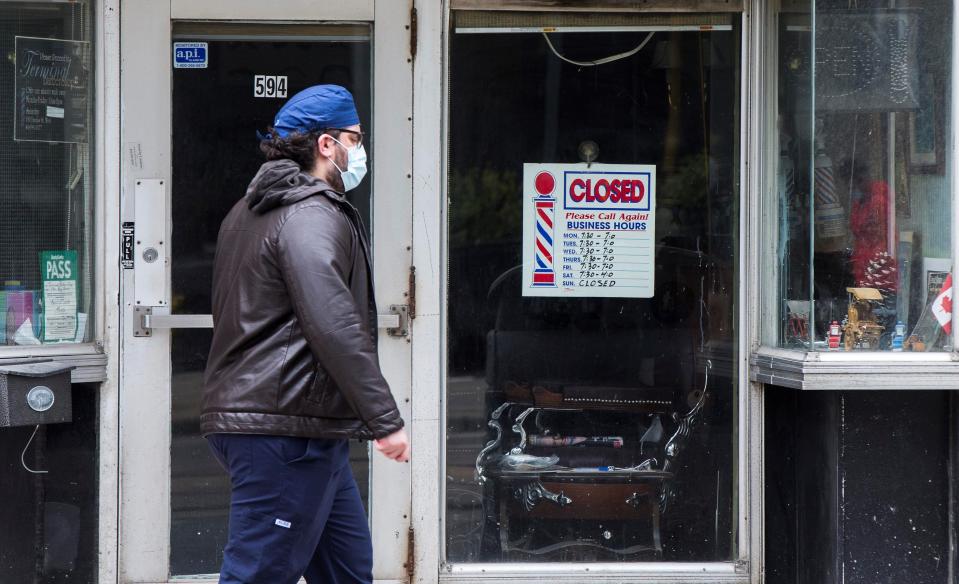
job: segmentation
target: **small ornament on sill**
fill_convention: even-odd
[[[921,336],[913,334],[906,339],[904,343],[904,348],[907,350],[917,352],[924,352],[926,348],[925,342]]]
[[[892,351],[902,352],[905,338],[905,324],[901,321],[897,321],[891,343]]]
[[[884,330],[883,326],[879,324],[875,311],[883,304],[883,297],[880,291],[874,288],[846,288],[850,298],[844,329],[844,344],[845,350],[850,351],[855,349],[876,350],[879,346],[879,340]]]
[[[828,344],[829,350],[838,350],[839,348],[841,336],[841,328],[838,321],[834,320],[829,325]]]

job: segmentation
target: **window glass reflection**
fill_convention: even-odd
[[[857,2],[853,7],[844,1],[819,0],[780,15],[778,206],[778,259],[769,264],[779,271],[781,326],[778,342],[786,347],[844,351],[933,351],[950,349],[951,293],[951,224],[950,169],[946,161],[945,137],[949,131],[949,88],[951,84],[951,55],[952,3],[943,1]]]
[[[295,37],[318,36],[317,31],[297,28],[255,27],[252,31],[269,39],[242,38],[251,32],[247,25],[221,25],[182,23],[177,26],[176,40],[188,42],[216,34],[208,42],[210,69],[174,69],[173,76],[172,300],[172,311],[183,314],[207,314],[211,312],[211,278],[218,231],[223,218],[242,194],[264,160],[255,136],[269,126],[284,100],[256,96],[253,92],[251,70],[266,71],[282,63],[289,96],[310,86],[323,83],[341,84],[354,94],[366,131],[371,131],[371,54],[367,27],[330,27],[323,31],[327,40],[308,42]],[[201,410],[202,378],[212,337],[212,330],[183,329],[172,332],[171,361],[171,494],[170,569],[172,576],[218,573],[229,528],[230,479],[212,455],[206,440],[201,436],[198,422]],[[364,503],[368,503],[369,461],[367,442],[351,442],[351,461]],[[368,219],[372,194],[369,179],[350,193],[350,201]]]
[[[702,15],[714,28],[681,27],[659,15],[654,33],[634,29],[641,17],[609,16],[620,27],[603,33],[561,30],[549,34],[479,30],[484,26],[522,24],[523,15],[501,15],[491,25],[475,13],[454,13],[451,53],[449,204],[449,312],[447,402],[447,561],[456,562],[713,561],[734,557],[736,312],[738,267],[739,33],[734,18]],[[655,288],[651,298],[578,294],[572,298],[525,296],[523,262],[535,261],[524,250],[524,163],[578,165],[596,147],[596,164],[656,165]],[[595,67],[582,64],[624,54]],[[557,206],[555,221],[566,220]]]
[[[66,345],[93,341],[95,334],[94,190],[95,80],[93,12],[90,3],[4,2],[0,4],[0,50],[6,59],[0,84],[0,99],[6,106],[0,110],[0,346]]]

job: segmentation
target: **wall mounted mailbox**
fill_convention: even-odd
[[[0,427],[27,426],[41,424],[66,423],[72,421],[71,372],[74,366],[52,361],[0,366]]]

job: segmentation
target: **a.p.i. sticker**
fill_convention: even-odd
[[[207,68],[208,64],[208,43],[204,42],[175,42],[173,48],[174,68]]]

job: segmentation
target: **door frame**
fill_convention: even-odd
[[[739,229],[738,359],[735,364],[738,375],[736,470],[735,523],[738,534],[734,561],[694,563],[575,564],[571,563],[515,564],[448,564],[445,559],[445,470],[447,283],[448,249],[446,215],[448,174],[449,40],[451,1],[414,0],[417,16],[417,49],[414,66],[414,116],[417,121],[414,136],[414,264],[418,267],[417,326],[418,343],[413,346],[414,388],[414,441],[418,456],[414,458],[414,493],[436,493],[413,498],[413,528],[416,532],[416,583],[503,583],[545,578],[558,582],[627,582],[640,580],[668,583],[761,582],[763,570],[762,493],[762,386],[749,381],[748,370],[755,310],[756,226],[760,216],[757,203],[761,193],[762,146],[764,79],[759,67],[766,63],[762,51],[776,35],[765,29],[770,10],[764,0],[744,0],[739,22],[741,27],[740,64]],[[511,9],[562,10],[534,0],[511,2]],[[655,7],[626,8],[620,1],[590,2],[605,5],[609,10],[650,11]],[[423,400],[423,396],[438,394],[434,400]]]
[[[393,0],[328,0],[319,5],[311,0],[277,0],[267,3],[251,0],[128,0],[121,11],[109,5],[106,10],[121,34],[105,29],[107,43],[119,38],[119,66],[114,73],[119,81],[119,104],[118,169],[119,214],[110,223],[118,243],[120,222],[135,220],[134,200],[137,179],[157,179],[171,185],[172,111],[172,68],[170,51],[173,21],[195,20],[275,22],[356,23],[372,25],[373,124],[376,134],[371,155],[375,163],[372,176],[374,194],[372,204],[373,261],[378,306],[409,304],[412,251],[412,105],[411,12],[408,2]],[[171,510],[170,487],[171,405],[170,330],[155,329],[151,337],[134,337],[135,270],[119,269],[119,374],[116,418],[119,453],[109,466],[118,475],[119,485],[113,493],[119,506],[116,525],[101,525],[103,561],[116,549],[116,577],[109,578],[110,569],[101,567],[101,581],[164,583],[173,580],[169,573]],[[408,537],[411,512],[411,464],[397,464],[373,452],[370,457],[370,510],[374,550],[374,575],[379,583],[407,581]],[[380,337],[380,363],[411,433],[415,433],[411,410],[411,338]],[[165,207],[164,240],[171,236],[169,189],[158,209]],[[167,261],[162,297],[169,306],[170,267]],[[190,577],[178,577],[175,582],[190,582]]]

